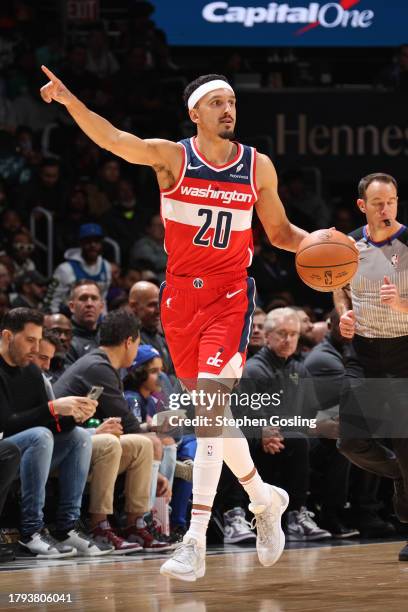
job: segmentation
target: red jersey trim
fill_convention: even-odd
[[[235,157],[229,162],[220,166],[213,165],[206,159],[202,153],[200,153],[195,143],[196,137],[191,137],[190,141],[192,148],[196,156],[207,166],[211,169],[217,172],[223,171],[233,166],[238,162],[239,162],[243,154],[244,148],[239,142],[233,141],[237,146],[237,153]]]
[[[160,190],[161,195],[168,195],[174,193],[179,187],[184,177],[186,169],[187,161],[187,154],[185,146],[181,142],[180,144],[182,145],[183,149],[183,161],[179,176],[174,186],[169,190]]]

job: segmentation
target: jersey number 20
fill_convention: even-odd
[[[231,232],[232,212],[221,211],[215,214],[217,218],[215,226],[214,234],[212,238],[212,247],[220,249],[224,249],[228,247]],[[206,247],[210,246],[211,242],[211,237],[204,237],[212,222],[213,214],[213,210],[202,208],[197,211],[199,216],[205,217],[203,224],[196,234],[193,240],[193,244]]]

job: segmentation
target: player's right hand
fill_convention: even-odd
[[[49,82],[40,89],[40,93],[43,100],[48,103],[52,102],[53,100],[59,102],[60,104],[67,105],[73,100],[74,96],[62,82],[55,76],[53,72],[49,70],[46,66],[42,65],[41,68],[48,78],[50,79]]]
[[[355,316],[353,310],[347,310],[340,318],[339,327],[341,335],[345,338],[352,339],[354,335],[355,331],[355,322],[356,324]]]

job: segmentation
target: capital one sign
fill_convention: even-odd
[[[225,1],[210,2],[202,8],[202,18],[206,21],[213,24],[239,24],[246,28],[252,28],[259,24],[296,24],[301,27],[293,33],[302,34],[308,30],[319,26],[326,29],[341,28],[369,28],[373,23],[376,13],[370,9],[359,10],[353,7],[360,4],[360,0],[343,0],[339,2],[312,2],[307,6],[300,7],[284,2],[271,2],[262,6],[235,6]]]

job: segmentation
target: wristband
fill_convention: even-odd
[[[61,427],[59,421],[59,417],[55,410],[54,406],[53,401],[50,401],[48,402],[49,410],[54,419],[56,423],[56,426],[57,432],[61,432]]]

